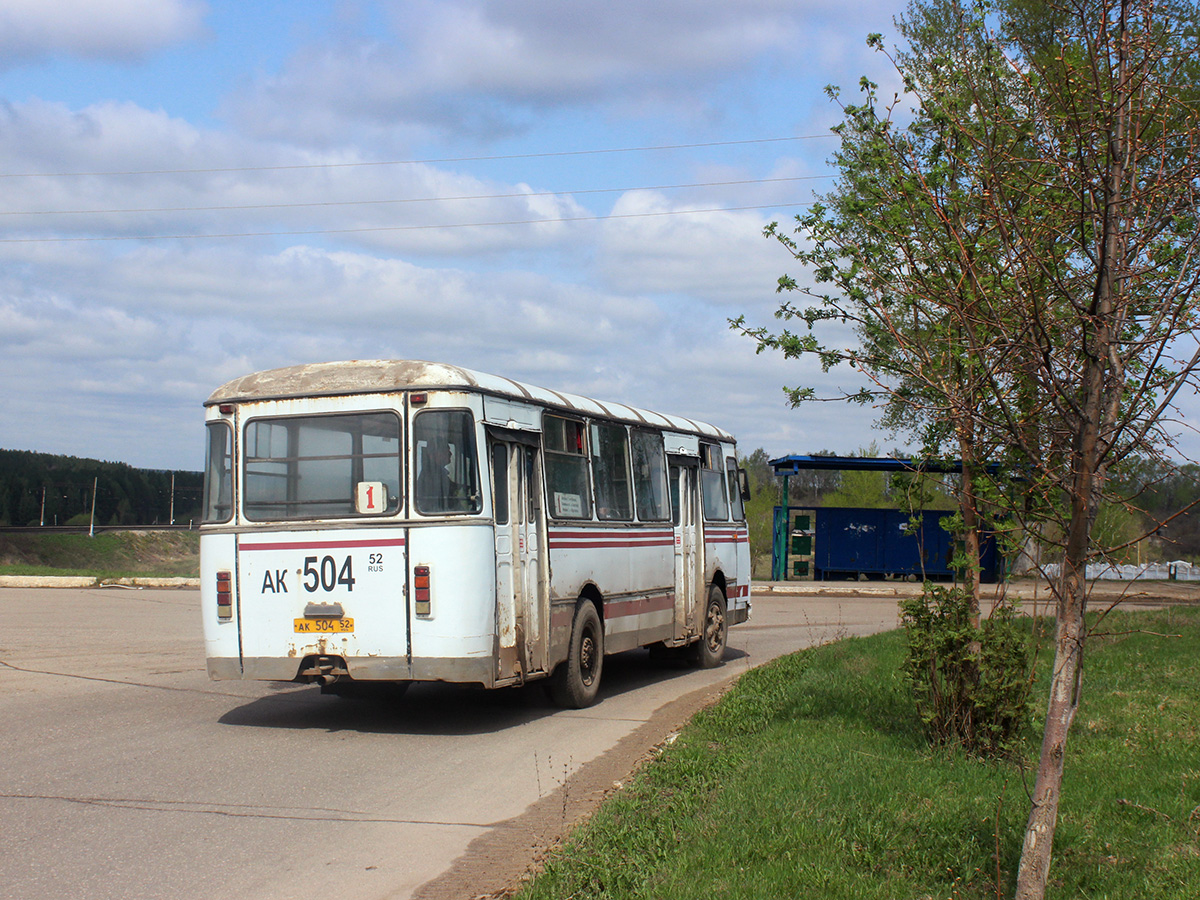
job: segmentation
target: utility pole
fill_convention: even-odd
[[[91,508],[91,518],[89,530],[89,537],[94,537],[94,525],[95,515],[96,497],[98,481],[98,476],[94,477],[93,492]]]

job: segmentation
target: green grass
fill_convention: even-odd
[[[0,535],[0,575],[79,575],[105,578],[126,577],[197,577],[199,567],[199,535],[194,532],[179,531],[175,532],[121,532],[101,533],[91,536],[84,534],[16,534]]]
[[[1035,719],[1022,762],[979,762],[952,751],[930,749],[923,738],[902,676],[903,634],[896,632],[806,650],[750,672],[713,708],[697,717],[681,736],[581,827],[520,894],[521,898],[887,898],[991,898],[1011,895],[1028,808],[1025,781],[1032,782],[1049,655],[1043,650]],[[1083,701],[1071,736],[1049,896],[1059,898],[1200,898],[1200,609],[1111,615],[1103,629],[1118,636],[1092,639],[1086,664]]]

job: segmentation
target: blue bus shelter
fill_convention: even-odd
[[[913,515],[903,510],[796,506],[789,504],[789,478],[803,470],[849,470],[917,473],[958,473],[963,469],[960,462],[920,462],[907,459],[792,455],[769,461],[776,475],[783,478],[782,502],[774,510],[772,554],[772,580],[802,578],[820,580],[851,577],[881,578],[890,576],[940,579],[954,576],[952,561],[957,539],[942,526],[942,520],[953,513],[942,511],[924,511]],[[995,541],[985,536],[981,550],[982,580],[995,582],[1001,571]]]

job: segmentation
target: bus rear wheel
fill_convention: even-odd
[[[713,584],[710,589],[699,641],[692,645],[692,659],[700,668],[713,668],[722,664],[727,644],[728,626],[726,611],[726,599],[723,592],[719,586]]]
[[[551,677],[549,686],[551,696],[558,705],[568,708],[584,708],[594,703],[598,693],[603,665],[603,627],[595,607],[590,601],[581,601],[575,610],[567,659],[558,665]]]

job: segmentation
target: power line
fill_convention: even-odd
[[[339,229],[290,230],[191,234],[167,234],[107,236],[29,238],[0,238],[1,244],[108,242],[125,241],[182,240],[347,234],[412,231],[459,228],[472,228],[551,224],[590,221],[663,217],[704,213],[736,212],[769,209],[784,209],[811,205],[806,202],[730,207],[722,207],[656,212],[563,217],[508,221],[363,227]]]
[[[378,166],[391,166],[532,159],[675,150],[777,143],[836,137],[833,133],[769,138],[616,148],[609,148],[515,154],[491,155],[334,163],[319,163],[259,166],[113,171],[0,173],[0,178],[101,177],[182,174],[210,174],[243,172],[354,168]]]
[[[557,191],[534,191],[457,196],[334,201],[322,201],[268,204],[224,205],[184,207],[162,207],[61,210],[1,211],[0,216],[110,215],[115,214],[195,212],[314,208],[461,201],[474,201],[559,196],[588,195],[639,191],[721,187],[786,183],[835,177],[833,174],[725,181]]]

